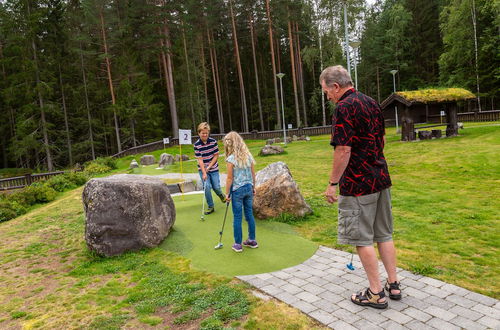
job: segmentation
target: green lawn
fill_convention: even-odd
[[[120,327],[139,328],[175,326],[217,328],[222,325],[250,329],[265,329],[278,328],[309,329],[318,326],[295,310],[274,301],[265,302],[254,299],[247,287],[201,262],[205,254],[216,257],[265,258],[266,230],[272,235],[287,235],[288,239],[295,239],[288,226],[258,220],[257,231],[261,230],[263,241],[261,248],[231,255],[231,222],[226,223],[223,250],[214,251],[222,216],[223,204],[203,225],[199,219],[199,196],[185,199],[186,213],[192,212],[192,223],[179,224],[171,239],[203,233],[202,226],[207,225],[204,240],[197,239],[175,249],[167,243],[162,247],[109,259],[96,257],[88,252],[83,239],[84,221],[80,189],[62,194],[55,202],[37,207],[26,215],[0,224],[0,328],[87,328],[112,329]],[[394,186],[392,190],[395,221],[395,239],[400,267],[445,281],[498,299],[500,295],[499,211],[500,187],[500,126],[487,126],[483,123],[467,124],[458,137],[407,143],[399,142],[393,128],[388,129],[386,153]],[[326,203],[323,198],[332,159],[332,150],[328,143],[328,136],[318,136],[307,142],[295,142],[288,145],[284,155],[256,157],[258,170],[275,161],[285,161],[315,214],[302,219],[283,217],[305,240],[306,246],[321,244],[337,248],[350,249],[336,244],[337,207]],[[247,141],[252,153],[256,156],[264,141]],[[183,172],[196,172],[196,162],[183,162]],[[124,172],[133,156],[119,161],[120,171]],[[167,171],[180,172],[179,164],[174,164]],[[221,157],[221,170],[225,172],[225,164]],[[185,148],[186,153],[192,157],[192,149]],[[171,148],[166,152],[175,153],[179,148]],[[230,275],[240,271],[232,268]],[[158,157],[163,150],[154,153]]]
[[[234,242],[232,227],[232,210],[229,206],[225,227],[222,238],[223,248],[215,250],[214,246],[218,244],[220,232],[224,217],[225,205],[214,197],[216,212],[209,215],[204,216],[204,221],[200,220],[202,198],[201,194],[174,197],[174,201],[176,206],[177,218],[172,232],[160,247],[166,250],[179,253],[191,260],[194,268],[228,276],[255,274],[275,271],[297,265],[311,257],[316,250],[318,246],[312,242],[301,237],[287,224],[265,221],[258,221],[256,231],[259,248],[255,249],[245,248],[242,253],[236,253],[230,248]],[[247,224],[243,219],[243,239],[247,238]]]

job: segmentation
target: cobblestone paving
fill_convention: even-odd
[[[398,269],[398,275],[402,283],[403,297],[401,301],[389,300],[389,307],[384,310],[378,310],[353,304],[350,300],[351,293],[361,290],[367,286],[366,275],[356,254],[353,263],[355,271],[348,270],[345,265],[350,262],[351,255],[349,253],[321,246],[311,258],[300,265],[274,272],[254,275],[238,276],[241,280],[250,284],[263,292],[300,310],[321,323],[333,329],[482,329],[500,329],[500,301],[441,281]],[[382,263],[379,263],[381,274],[386,275]]]

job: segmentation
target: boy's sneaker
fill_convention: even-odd
[[[258,248],[258,244],[257,241],[248,239],[242,243],[243,245],[244,246],[252,248]]]
[[[240,244],[235,243],[234,245],[233,243],[232,249],[236,252],[242,252],[243,250],[242,245]]]
[[[214,207],[210,207],[203,213],[206,215],[213,213],[215,211]]]
[[[226,201],[226,197],[224,193],[222,193],[222,194],[217,196],[220,198],[221,202],[225,203]]]

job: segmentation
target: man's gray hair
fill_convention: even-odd
[[[353,85],[351,77],[347,71],[344,67],[340,65],[331,66],[324,69],[321,74],[319,79],[320,85],[323,80],[327,87],[333,87],[333,84],[336,83],[342,88],[347,87]]]

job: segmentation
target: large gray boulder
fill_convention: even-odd
[[[261,150],[259,153],[260,156],[272,155],[279,154],[283,153],[284,151],[283,147],[282,147],[278,145],[265,145]]]
[[[152,165],[156,163],[156,161],[153,155],[143,155],[140,160],[140,164],[143,165]]]
[[[85,238],[88,248],[100,255],[107,256],[119,255],[127,251],[133,251],[158,246],[167,236],[175,221],[176,215],[175,207],[166,184],[160,179],[148,176],[120,174],[104,178],[91,179],[85,186],[82,197],[86,217],[85,230]]]
[[[163,153],[162,153],[160,157],[159,166],[160,167],[164,167],[167,165],[172,165],[175,161],[174,162],[174,158],[171,154]]]
[[[301,194],[298,186],[294,180],[288,167],[284,162],[277,162],[269,165],[256,173],[256,183],[255,187],[256,193],[253,206],[255,216],[260,219],[276,217],[283,213],[301,217],[306,215],[312,213],[311,207],[307,204]]]

